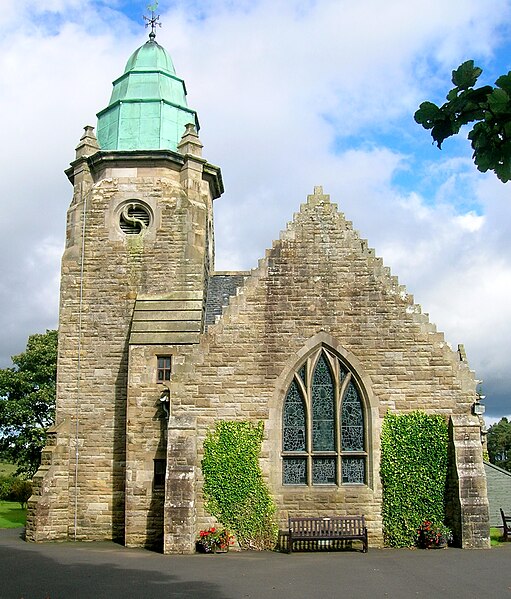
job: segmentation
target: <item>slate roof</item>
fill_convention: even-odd
[[[245,271],[237,272],[218,272],[209,277],[206,305],[205,324],[205,329],[210,325],[215,323],[216,318],[220,316],[224,307],[228,305],[230,297],[236,294],[236,290],[243,285],[249,273]]]

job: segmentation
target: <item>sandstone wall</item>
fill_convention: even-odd
[[[67,239],[62,265],[56,423],[66,427],[58,429],[59,460],[41,471],[40,495],[34,497],[32,508],[35,514],[47,500],[45,489],[53,488],[55,479],[68,482],[59,499],[66,497],[67,514],[56,503],[48,505],[44,519],[30,519],[29,534],[34,538],[61,538],[65,529],[70,537],[80,539],[125,538],[125,491],[133,483],[136,487],[127,494],[131,500],[136,494],[137,478],[153,477],[153,467],[139,474],[135,471],[139,464],[131,454],[133,471],[126,472],[127,438],[143,452],[148,449],[145,438],[139,435],[148,419],[152,423],[150,429],[152,458],[165,453],[159,421],[155,422],[153,405],[132,428],[127,420],[129,339],[135,301],[141,295],[148,297],[165,295],[170,290],[180,289],[203,298],[206,280],[213,260],[212,189],[220,176],[218,170],[199,157],[164,151],[133,153],[99,152],[91,131],[86,131],[86,139],[77,149],[77,158],[67,173],[74,185],[74,196],[68,214]],[[141,234],[128,234],[120,227],[123,211],[133,205],[140,207],[147,220]],[[156,362],[143,365],[155,376]],[[133,397],[132,410],[138,421],[137,399]],[[163,491],[158,502],[163,506]],[[155,528],[148,516],[149,528]],[[198,138],[188,130],[188,137]],[[154,377],[151,384],[157,389]]]
[[[400,413],[416,410],[445,415],[469,414],[476,395],[473,374],[458,352],[453,352],[413,299],[376,256],[318,187],[247,281],[240,294],[231,300],[218,323],[210,327],[188,360],[176,371],[172,386],[173,416],[192,415],[197,421],[196,500],[196,532],[211,521],[202,504],[200,462],[205,434],[220,419],[264,420],[265,432],[261,463],[266,480],[277,503],[280,525],[285,525],[288,514],[365,514],[368,520],[370,543],[381,544],[381,488],[379,473],[381,423],[387,410]],[[310,353],[323,345],[338,355],[357,375],[364,397],[367,429],[368,475],[367,485],[344,485],[327,487],[283,486],[281,461],[283,400],[294,372]],[[171,534],[167,532],[165,543],[170,551],[175,544]],[[166,521],[172,522],[173,514],[171,508],[166,513]],[[169,445],[171,440],[173,425],[172,418],[169,424]]]

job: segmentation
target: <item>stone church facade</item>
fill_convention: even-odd
[[[215,272],[214,265],[213,203],[223,192],[221,170],[203,158],[196,113],[187,106],[184,82],[176,76],[169,54],[151,38],[129,58],[124,74],[115,81],[109,106],[98,114],[97,139],[93,127],[86,127],[67,174],[75,192],[68,212],[66,246],[62,262],[56,426],[50,432],[29,505],[26,538],[32,541],[117,539],[129,546],[161,546],[166,553],[191,553],[198,531],[212,522],[203,505],[201,463],[203,439],[219,420],[263,421],[266,431],[259,465],[275,502],[280,525],[284,528],[288,515],[365,514],[372,546],[382,545],[382,492],[379,474],[381,425],[386,412],[403,413],[417,410],[444,415],[450,426],[449,515],[463,547],[489,547],[488,508],[479,419],[472,414],[476,398],[475,381],[462,347],[455,351],[325,193],[317,186],[254,270],[247,272]]]

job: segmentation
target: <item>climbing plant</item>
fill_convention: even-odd
[[[204,456],[201,464],[204,477],[204,493],[206,510],[216,517],[218,521],[235,534],[241,546],[245,548],[263,549],[272,548],[276,542],[277,530],[275,519],[275,505],[263,480],[259,464],[259,457],[264,429],[263,421],[256,424],[246,421],[219,421],[213,430],[209,431],[204,442]]]
[[[409,414],[395,415],[387,412],[383,424],[381,438],[381,461],[380,472],[383,490],[383,527],[385,544],[394,547],[402,547],[414,545],[417,530],[425,519],[437,524],[443,523],[445,507],[444,502],[444,494],[447,471],[448,430],[446,420],[441,415],[429,415],[418,411]]]

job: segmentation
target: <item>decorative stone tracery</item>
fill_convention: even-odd
[[[364,408],[358,386],[345,364],[329,350],[322,348],[309,357],[296,372],[285,396],[283,410],[282,455],[283,485],[317,485],[366,484],[366,434],[364,422]]]

